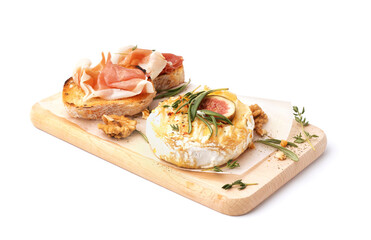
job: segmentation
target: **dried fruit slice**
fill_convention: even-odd
[[[199,109],[205,109],[216,112],[223,115],[229,119],[230,121],[234,118],[236,110],[235,103],[232,101],[224,97],[215,95],[211,95],[213,96],[208,96],[203,99],[200,105]]]

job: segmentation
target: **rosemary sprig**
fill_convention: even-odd
[[[283,147],[280,145],[270,142],[269,139],[264,139],[266,140],[258,140],[254,142],[256,142],[264,144],[275,148],[281,151],[288,157],[294,161],[299,161],[299,159],[297,155],[293,152],[288,149]]]
[[[218,119],[231,125],[233,125],[233,124],[228,118],[223,115],[213,111],[204,109],[202,110],[198,110],[197,112],[200,116],[200,112],[202,116],[202,113],[207,115],[217,117]]]
[[[171,106],[171,107],[175,109],[179,107],[177,106],[181,103],[181,99],[180,101],[179,99],[175,101]]]
[[[179,130],[179,128],[178,124],[170,124],[171,127],[173,131],[177,131],[178,133]]]
[[[134,130],[139,133],[144,139],[147,143],[149,143],[148,139],[145,134],[140,131],[136,129]]]
[[[191,111],[192,101],[189,103],[188,114],[188,133],[190,134],[192,131],[192,121],[190,115],[191,115]]]
[[[218,134],[218,125],[214,116],[210,116],[211,120],[215,127],[215,136],[219,135]]]
[[[278,139],[274,139],[273,138],[269,139],[265,139],[264,141],[269,142],[276,144],[280,144],[281,142],[282,141]],[[291,142],[287,142],[287,145],[294,147],[298,147],[295,143]]]
[[[206,120],[202,117],[200,115],[196,115],[197,118],[201,120],[201,121],[205,123],[205,126],[206,124],[210,132],[209,138],[208,139],[210,139],[210,137],[211,137],[213,133],[213,129],[207,121],[208,120]]]
[[[214,132],[213,128],[212,128],[211,124],[215,126],[215,136],[219,135],[218,134],[218,126],[224,124],[229,124],[234,125],[228,118],[223,115],[216,112],[204,109],[198,109],[203,99],[209,94],[216,91],[227,90],[229,88],[221,88],[219,89],[215,89],[206,91],[194,92],[195,90],[188,92],[174,102],[171,106],[174,109],[176,109],[174,113],[177,114],[180,110],[186,106],[188,107],[187,113],[188,117],[188,133],[190,134],[192,131],[192,123],[196,118],[203,122],[208,128],[210,132],[209,139],[210,139]],[[162,107],[169,107],[167,104]],[[159,97],[159,95],[155,97]],[[169,92],[165,93],[168,94]]]
[[[252,185],[256,185],[259,183],[246,183],[242,182],[242,179],[240,179],[230,184],[226,184],[222,186],[223,189],[228,190],[232,188],[233,186],[237,185],[241,186],[237,189],[241,190],[245,189],[248,186]]]
[[[314,137],[319,137],[316,135],[312,135],[305,131],[304,128],[304,127],[309,125],[309,121],[306,120],[303,115],[305,112],[305,108],[303,107],[301,112],[297,106],[293,106],[294,115],[295,119],[301,126],[302,132],[304,133],[305,137],[303,140],[301,133],[293,138],[295,138],[295,141],[293,142],[299,143],[308,142],[312,149],[315,150],[315,149],[310,140],[310,139]]]
[[[228,90],[228,88],[220,88],[222,89],[217,89],[209,90],[200,94],[195,98],[194,98],[192,107],[191,111],[191,115],[188,117],[191,117],[191,119],[193,122],[195,118],[197,113],[198,108],[204,98],[209,94],[213,92],[224,90]]]
[[[190,78],[189,81],[181,86],[179,87],[168,90],[166,90],[166,91],[162,93],[157,95],[154,99],[159,99],[161,98],[174,96],[178,94],[184,90],[189,84],[191,82]]]
[[[192,92],[188,92],[188,93],[184,95],[183,99],[188,99],[188,101],[187,101],[183,104],[176,110],[175,114],[181,110],[184,106],[190,105],[190,104],[197,96],[203,92],[202,90],[202,92],[198,92],[194,94]]]

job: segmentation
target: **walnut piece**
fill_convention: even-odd
[[[268,117],[259,105],[255,104],[250,106],[250,110],[252,111],[253,119],[254,117],[255,127],[254,129],[258,135],[263,136],[266,134],[267,134],[267,132],[264,128],[263,130],[263,124],[267,123],[268,121]]]
[[[103,115],[102,118],[104,124],[98,124],[98,128],[102,130],[108,135],[115,138],[119,139],[127,137],[133,132],[136,128],[137,121],[133,120],[130,119],[124,116],[110,115]]]
[[[146,109],[142,111],[142,117],[143,119],[147,119],[150,113],[148,109]]]
[[[275,156],[278,160],[282,160],[281,161],[286,159],[286,155],[281,151],[278,151],[275,155]]]

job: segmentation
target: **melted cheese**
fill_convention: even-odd
[[[210,137],[210,130],[202,121],[197,118],[192,122],[192,132],[188,135],[188,121],[187,108],[185,107],[175,115],[175,110],[170,107],[164,109],[163,105],[170,105],[180,97],[173,97],[159,104],[157,108],[152,111],[147,120],[147,135],[152,149],[157,157],[181,167],[192,168],[208,168],[226,163],[228,160],[237,158],[248,146],[252,139],[254,124],[253,117],[249,107],[239,101],[235,95],[229,92],[225,91],[218,94],[229,95],[230,99],[234,101],[236,105],[236,114],[231,125],[224,124],[218,127],[218,136],[215,135],[215,126],[211,124],[214,134]],[[179,132],[172,129],[171,125],[177,125],[179,128]]]

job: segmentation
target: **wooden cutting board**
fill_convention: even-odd
[[[300,160],[297,163],[289,159],[282,161],[276,159],[273,153],[247,172],[241,175],[219,174],[200,172],[191,172],[167,166],[156,160],[143,156],[139,152],[134,152],[117,144],[98,137],[85,131],[77,125],[65,119],[55,115],[41,106],[38,102],[32,107],[31,114],[31,120],[36,127],[97,156],[116,165],[164,187],[181,195],[222,213],[229,215],[241,215],[246,214],[286,183],[321,155],[324,151],[326,147],[327,141],[325,133],[320,129],[312,125],[307,126],[306,131],[320,136],[312,141],[315,151],[307,144],[300,144],[299,147],[294,149],[295,153],[299,156]],[[258,183],[258,185],[252,185],[241,191],[236,188],[228,190],[221,189],[225,183],[231,183],[241,178],[245,183]],[[300,130],[299,126],[294,120],[289,139],[298,134]]]

